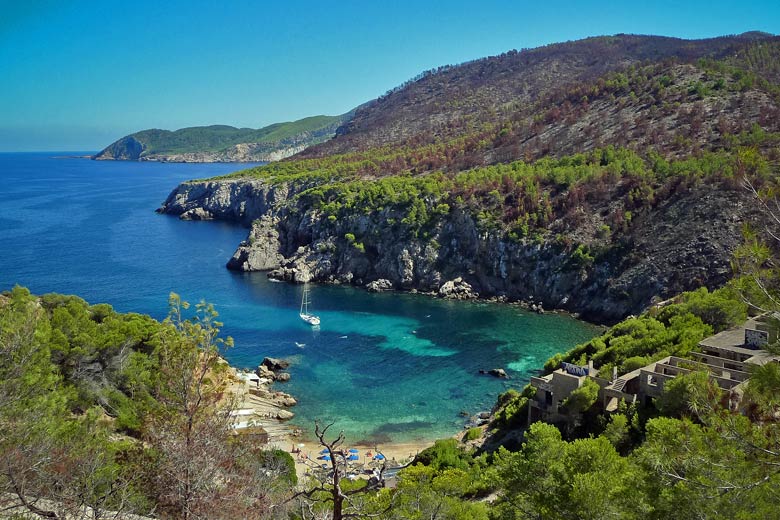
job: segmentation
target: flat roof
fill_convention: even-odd
[[[754,356],[745,361],[757,365],[763,365],[771,361],[780,361],[780,356],[775,355],[763,350],[760,350],[755,352]]]
[[[759,325],[759,321],[755,318],[751,318],[741,326],[726,330],[702,340],[699,345],[705,347],[723,348],[746,354],[754,354],[758,349],[753,349],[745,348],[745,329],[757,329]]]

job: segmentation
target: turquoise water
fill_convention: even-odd
[[[462,411],[472,414],[491,408],[499,392],[521,387],[549,356],[597,334],[597,328],[562,315],[535,315],[510,306],[481,303],[450,302],[418,295],[372,294],[350,287],[312,285],[312,310],[322,318],[320,330],[313,330],[297,317],[302,287],[268,281],[264,273],[232,273],[223,266],[247,231],[240,227],[216,222],[187,222],[153,213],[174,186],[183,180],[212,176],[235,170],[236,165],[169,164],[109,162],[53,158],[51,154],[0,154],[0,290],[23,284],[36,293],[56,292],[77,294],[91,302],[109,302],[118,310],[141,312],[164,318],[168,293],[173,290],[192,302],[204,299],[215,304],[236,346],[225,354],[238,367],[255,368],[264,356],[290,358],[292,381],[276,386],[298,398],[295,423],[309,432],[315,419],[336,422],[352,442],[376,442],[430,440],[454,433],[463,427]],[[507,367],[510,380],[479,375],[478,370]]]

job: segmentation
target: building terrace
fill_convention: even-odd
[[[669,356],[620,376],[614,370],[610,381],[599,377],[591,362],[586,368],[564,363],[561,368],[543,377],[531,377],[531,383],[537,390],[534,398],[529,401],[528,422],[539,419],[554,422],[564,417],[565,413],[560,407],[561,403],[588,378],[595,380],[601,388],[599,395],[604,410],[608,412],[615,411],[621,401],[650,403],[662,394],[667,383],[679,375],[701,370],[707,371],[710,377],[722,390],[730,392],[734,397],[732,404],[736,407],[743,392],[743,387],[749,378],[751,366],[780,361],[780,357],[762,349],[768,344],[777,341],[777,329],[771,325],[768,318],[761,316],[747,320],[743,325],[718,333],[699,342],[700,352],[691,353],[692,360]]]

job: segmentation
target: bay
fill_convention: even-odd
[[[91,303],[107,302],[120,312],[142,312],[160,319],[166,315],[168,294],[173,290],[192,303],[202,300],[214,303],[224,324],[224,333],[235,338],[235,347],[224,353],[233,366],[254,369],[266,355],[291,359],[291,382],[276,385],[297,398],[295,424],[310,432],[316,419],[331,422],[353,442],[378,443],[430,440],[453,434],[463,427],[461,412],[472,414],[491,408],[500,392],[523,386],[549,356],[595,336],[599,329],[561,314],[536,315],[512,306],[474,302],[454,302],[407,294],[372,294],[352,287],[312,285],[313,311],[323,319],[319,330],[313,330],[297,317],[302,287],[269,281],[264,273],[233,273],[223,267],[239,242],[244,239],[248,230],[236,225],[217,222],[187,222],[153,212],[180,181],[224,174],[250,165],[137,163],[61,158],[62,153],[0,153],[0,291],[22,284],[37,294],[56,292],[79,295]],[[478,374],[479,369],[506,368],[511,378],[504,380]]]

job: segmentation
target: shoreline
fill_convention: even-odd
[[[290,454],[293,458],[299,479],[303,478],[327,462],[319,459],[323,447],[313,434],[289,422],[295,415],[289,409],[295,406],[293,397],[286,393],[273,390],[274,381],[264,378],[254,379],[253,374],[233,366],[223,359],[228,366],[231,373],[231,385],[229,391],[236,398],[235,407],[232,413],[234,417],[234,429],[237,434],[260,435],[260,439],[267,447],[284,451]],[[345,441],[340,447],[344,449],[357,449],[359,458],[355,465],[367,467],[375,461],[366,458],[367,453],[384,455],[389,467],[398,467],[409,463],[420,452],[434,444],[437,439],[404,442],[391,442],[368,444],[364,442],[350,443]]]
[[[240,273],[265,273],[268,280],[273,283],[284,283],[292,285],[302,285],[306,283],[334,287],[348,287],[361,290],[368,293],[377,294],[397,294],[424,297],[444,301],[480,304],[492,304],[517,308],[539,315],[551,314],[565,316],[592,326],[606,329],[620,322],[623,318],[615,322],[607,321],[596,321],[582,317],[580,313],[557,307],[544,308],[541,302],[533,303],[537,300],[533,298],[521,299],[511,299],[504,295],[481,296],[478,292],[475,296],[465,297],[457,297],[445,296],[434,290],[425,290],[414,288],[407,289],[401,288],[393,288],[378,290],[371,288],[371,283],[365,284],[345,283],[337,280],[319,279],[313,278],[306,282],[300,282],[293,279],[286,279],[273,276],[275,269],[269,269],[245,271],[228,268],[228,270]],[[212,219],[219,222],[232,222],[227,220]],[[677,296],[673,296],[661,304],[672,300]],[[647,308],[660,305],[656,303]]]

